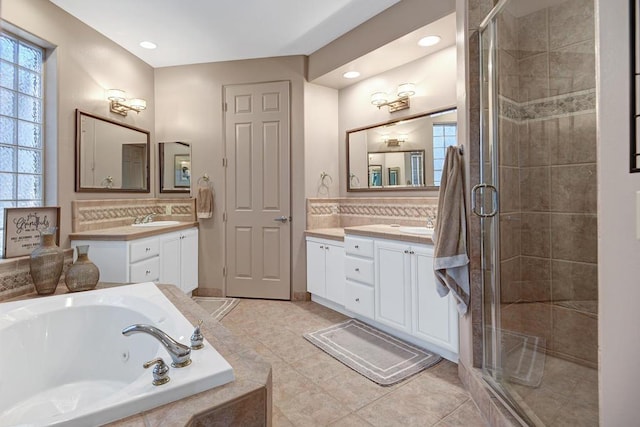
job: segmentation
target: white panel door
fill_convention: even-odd
[[[374,244],[375,254],[375,320],[402,331],[411,333],[411,294],[410,271],[409,245],[376,240]]]
[[[225,150],[227,159],[225,209],[227,220],[225,225],[227,274],[226,279],[228,296],[278,299],[290,299],[290,183],[290,117],[289,82],[266,83],[226,86],[223,91],[226,105],[225,118]]]

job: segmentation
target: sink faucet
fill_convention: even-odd
[[[188,366],[191,362],[190,356],[191,350],[189,347],[178,342],[161,330],[153,326],[144,324],[133,324],[123,329],[122,334],[126,336],[136,333],[145,333],[155,338],[163,345],[170,355],[173,361],[172,366],[178,368]]]
[[[141,219],[141,223],[147,223],[151,222],[153,217],[157,215],[156,213],[152,213],[147,215],[146,215]]]

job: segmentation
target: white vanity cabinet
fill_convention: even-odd
[[[107,240],[75,239],[71,241],[71,246],[90,245],[88,257],[100,269],[100,282],[127,283],[151,282],[171,284],[178,286],[186,293],[190,292],[198,286],[198,231],[196,227],[183,230],[167,232],[144,238],[131,240]]]
[[[344,305],[344,298],[345,290],[344,283],[345,279],[344,274],[344,248],[341,242],[331,240],[312,237],[307,237],[306,243],[307,251],[307,291],[316,296],[323,298],[340,305]]]
[[[374,318],[374,249],[372,240],[353,236],[345,236],[345,249],[346,257],[345,261],[346,289],[345,308],[350,311],[368,318]]]
[[[198,230],[195,228],[159,235],[160,255],[161,262],[160,267],[160,283],[174,284],[179,287],[186,293],[191,292],[198,287]]]

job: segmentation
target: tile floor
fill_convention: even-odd
[[[273,365],[273,427],[290,426],[405,426],[473,427],[488,426],[458,378],[456,364],[444,360],[435,366],[393,386],[382,387],[356,373],[305,340],[301,334],[332,325],[347,319],[343,315],[312,302],[298,302],[251,300],[244,299],[221,321],[225,326],[238,335]]]

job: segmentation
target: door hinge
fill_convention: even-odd
[[[222,273],[223,277],[226,277],[226,266],[224,266],[222,270]]]
[[[227,158],[222,158],[222,165],[223,167],[227,167]]]
[[[226,212],[223,212],[222,217],[223,222],[226,222],[227,220],[227,216]]]
[[[227,112],[228,104],[225,102],[223,102],[223,111],[226,112]]]

